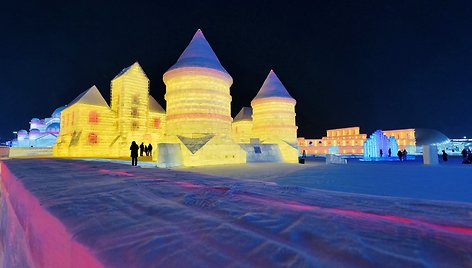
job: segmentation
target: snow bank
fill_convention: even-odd
[[[105,266],[110,267],[263,267],[310,266],[393,267],[436,266],[465,267],[471,265],[472,243],[472,203],[421,200],[406,198],[373,196],[326,191],[262,181],[234,179],[166,169],[135,168],[118,164],[87,161],[52,159],[16,159],[4,161],[2,172],[3,196],[1,226],[1,241],[4,252],[3,267],[10,267],[14,264],[37,267],[83,267]]]

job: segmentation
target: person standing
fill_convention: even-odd
[[[403,156],[402,152],[400,149],[397,154],[398,157],[401,162],[403,158]]]
[[[144,144],[143,141],[139,147],[140,151],[140,156],[143,156],[144,148]]]
[[[131,154],[130,154],[132,161],[132,166],[137,166],[138,151],[139,147],[135,141],[133,141],[130,147]]]
[[[390,159],[391,155],[391,148],[389,148],[388,151],[388,156]]]
[[[407,159],[407,152],[405,148],[402,153],[403,157],[403,160],[406,161]]]
[[[461,152],[463,159],[464,160],[467,158],[468,154],[467,150],[464,148]]]
[[[446,150],[442,150],[442,157],[444,162],[447,162],[448,160],[448,154],[444,151]]]
[[[380,157],[383,157],[383,151],[384,150],[380,149]]]
[[[148,148],[148,152],[151,157],[152,155],[152,151],[153,147],[150,143],[147,148]]]

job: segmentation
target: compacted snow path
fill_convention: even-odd
[[[395,197],[385,197],[320,190],[253,180],[246,180],[165,169],[133,167],[112,163],[56,159],[18,159],[4,161],[2,165],[2,203],[0,227],[1,234],[0,249],[4,251],[1,263],[4,267],[33,264],[40,267],[51,267],[55,258],[66,267],[92,266],[121,267],[300,267],[323,266],[378,267],[414,267],[431,266],[472,267],[472,204],[464,202],[434,201]]]

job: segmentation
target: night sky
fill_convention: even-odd
[[[298,1],[219,1],[123,1],[111,1],[107,4],[95,2],[88,3],[43,1],[2,4],[0,17],[0,141],[13,138],[12,131],[29,128],[28,122],[34,117],[49,117],[55,108],[66,104],[95,83],[105,98],[109,102],[110,80],[124,68],[138,61],[151,80],[151,93],[165,108],[163,73],[172,66],[188,44],[197,29],[201,29],[226,70],[233,76],[234,83],[231,88],[233,117],[244,106],[248,106],[260,88],[270,69],[274,70],[296,101],[298,135],[313,138],[325,136],[326,129],[353,126],[361,126],[361,132],[369,134],[377,129],[420,128],[434,128],[452,138],[472,135],[472,1]]]

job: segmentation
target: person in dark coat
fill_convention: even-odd
[[[140,151],[140,156],[143,156],[144,148],[144,144],[143,141],[139,147]]]
[[[147,147],[148,149],[148,153],[151,157],[152,155],[152,151],[153,147],[150,143]]]
[[[446,150],[442,150],[442,157],[444,162],[447,162],[448,160],[448,154],[444,151]]]
[[[148,149],[147,145],[144,145],[144,153],[147,157],[149,154],[148,153]]]
[[[464,160],[465,159],[466,159],[468,155],[468,153],[466,149],[464,148],[461,153]]]
[[[406,162],[407,158],[407,152],[405,148],[402,153],[403,157],[403,161],[404,159]]]
[[[397,154],[398,157],[401,162],[403,158],[403,154],[401,150],[399,150]]]
[[[388,151],[388,156],[390,159],[391,155],[391,148],[389,148]]]
[[[380,149],[380,157],[383,157],[383,151],[384,150]]]
[[[132,166],[137,166],[137,162],[138,154],[139,147],[135,141],[133,141],[130,147],[131,154],[130,154],[132,161]]]

